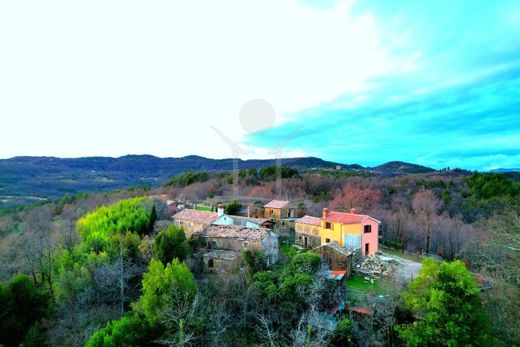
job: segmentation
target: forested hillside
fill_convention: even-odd
[[[117,189],[141,186],[157,187],[164,183],[169,177],[190,171],[202,171],[211,173],[232,171],[233,165],[233,159],[212,159],[196,156],[188,156],[180,158],[160,158],[148,155],[130,155],[118,158],[102,157],[72,158],[38,157],[17,157],[9,159],[0,160],[0,209],[14,207],[49,199],[59,199],[66,195],[72,195],[83,192],[90,192],[109,191]],[[284,165],[298,170],[327,169],[334,169],[338,167],[343,171],[374,173],[384,175],[397,175],[409,173],[430,172],[435,170],[425,167],[399,162],[393,162],[373,168],[365,168],[357,164],[349,165],[339,164],[312,157],[302,158],[283,158]],[[239,160],[239,167],[246,169],[259,169],[274,165],[275,160]]]
[[[173,177],[163,186],[154,189],[140,188],[103,193],[84,194],[13,211],[0,215],[0,302],[3,309],[0,318],[0,343],[7,346],[28,345],[74,346],[237,345],[325,345],[340,346],[407,345],[414,346],[437,345],[511,346],[520,344],[520,184],[501,174],[461,174],[454,172],[433,172],[393,177],[327,170],[307,172],[286,168],[283,172],[282,195],[301,204],[307,214],[319,216],[324,206],[337,211],[356,209],[381,220],[381,243],[390,251],[412,257],[425,253],[441,257],[446,262],[438,263],[427,257],[419,276],[409,284],[388,283],[385,296],[369,318],[341,320],[334,331],[312,330],[304,323],[318,311],[339,304],[344,293],[324,280],[319,274],[320,258],[311,253],[282,246],[280,263],[268,266],[261,252],[243,253],[244,272],[232,273],[223,281],[204,275],[193,262],[192,255],[199,246],[180,229],[167,225],[167,205],[151,196],[166,194],[180,201],[213,204],[232,200],[233,176],[227,173],[193,172]],[[276,195],[276,183],[271,168],[242,170],[238,176],[239,201],[267,200]]]
[[[67,194],[76,194],[82,192],[108,191],[116,189],[144,185],[154,187],[160,186],[163,182],[171,176],[192,170],[203,170],[209,172],[231,171],[233,164],[233,159],[216,160],[197,156],[190,156],[179,158],[160,158],[148,155],[129,155],[120,158],[100,157],[74,158],[36,157],[17,157],[10,159],[0,160],[0,209],[30,202],[34,202],[35,198],[60,198]],[[333,167],[337,164],[310,157],[308,158],[289,158],[284,160],[285,165],[293,167],[297,169]],[[273,160],[240,160],[240,166],[244,168],[260,168],[275,164]]]

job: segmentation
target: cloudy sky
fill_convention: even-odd
[[[230,157],[233,152],[212,126],[241,147],[245,157],[270,157],[272,148],[282,144],[287,156],[310,155],[341,162],[374,165],[395,159],[441,168],[446,166],[485,170],[497,167],[520,167],[520,3],[516,1],[312,1],[308,0],[216,1],[46,1],[5,1],[0,3],[0,158],[22,155],[48,155],[66,157],[99,155],[152,154],[165,157],[195,154],[217,158]],[[242,108],[254,99],[264,100],[275,112],[275,118],[259,109]]]

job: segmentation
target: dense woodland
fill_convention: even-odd
[[[453,171],[385,177],[364,173],[337,171],[300,172],[289,168],[282,170],[282,196],[300,202],[305,213],[320,216],[323,206],[339,211],[354,208],[381,220],[382,243],[389,249],[408,254],[430,254],[442,257],[443,263],[426,258],[419,276],[408,284],[394,284],[387,299],[376,305],[372,317],[358,320],[342,318],[334,332],[310,328],[307,323],[314,313],[340,302],[346,294],[319,276],[320,258],[311,253],[297,253],[292,247],[283,247],[281,261],[273,266],[267,266],[261,253],[247,252],[243,253],[244,271],[230,274],[225,281],[200,273],[190,260],[198,245],[187,239],[183,231],[164,223],[168,216],[165,204],[148,196],[168,194],[182,201],[212,203],[232,200],[233,183],[238,185],[239,201],[274,197],[276,193],[276,170],[269,168],[241,170],[236,183],[229,173],[213,174],[193,171],[173,178],[158,189],[143,188],[70,196],[60,200],[2,212],[0,220],[0,345],[103,346],[208,345],[331,346],[435,346],[439,345],[520,346],[520,183],[502,174],[484,174]]]

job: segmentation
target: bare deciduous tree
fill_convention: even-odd
[[[418,219],[421,230],[424,234],[425,240],[424,252],[430,253],[430,243],[432,228],[435,218],[437,217],[438,211],[441,206],[441,202],[434,194],[431,190],[424,190],[424,189],[417,192],[412,202],[413,209]]]

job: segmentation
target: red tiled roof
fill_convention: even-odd
[[[372,315],[372,310],[368,307],[362,307],[348,306],[347,309],[349,311],[364,315]]]
[[[329,222],[334,222],[346,224],[353,224],[360,223],[369,216],[366,215],[356,214],[329,211],[327,217],[322,217],[322,220]]]
[[[338,280],[343,280],[346,276],[346,270],[326,270],[325,269],[324,274],[328,279]]]
[[[303,224],[319,226],[320,224],[320,218],[307,215],[304,216],[296,220],[295,219],[295,223],[299,223]]]
[[[290,202],[291,201],[276,200],[272,200],[272,201],[265,205],[264,208],[271,208],[280,209],[286,207]]]
[[[218,218],[218,214],[214,212],[200,211],[189,209],[184,209],[184,210],[176,214],[172,217],[173,219],[194,222],[204,224],[210,224],[214,222]]]
[[[345,277],[346,273],[346,270],[332,270],[331,274],[336,277],[336,276],[340,275],[344,275]]]

